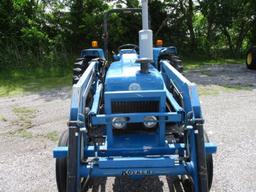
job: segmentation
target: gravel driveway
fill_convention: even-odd
[[[214,177],[212,191],[219,192],[256,192],[256,165],[254,161],[256,157],[256,71],[250,71],[245,69],[244,65],[223,65],[221,66],[212,66],[184,73],[190,80],[198,84],[201,95],[202,106],[206,122],[206,129],[212,142],[215,142],[218,146],[218,152],[214,157]],[[0,98],[0,192],[53,192],[57,191],[55,181],[55,162],[52,156],[52,149],[57,143],[58,137],[65,128],[69,110],[70,100],[70,88],[64,88],[48,92],[8,98]],[[140,181],[132,181],[127,178],[113,178],[100,178],[94,184],[94,188],[90,191],[129,191],[148,192],[169,191],[169,187],[172,183],[171,179],[164,177],[153,177],[144,179]]]

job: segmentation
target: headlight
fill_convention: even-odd
[[[157,124],[156,120],[157,122],[157,118],[154,116],[146,116],[144,119],[145,123],[144,121],[144,126],[148,128],[152,128],[156,126]]]
[[[112,120],[112,126],[117,129],[121,129],[125,128],[127,123],[126,122],[126,118],[122,117],[114,117]]]

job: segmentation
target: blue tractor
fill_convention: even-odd
[[[153,47],[152,31],[148,28],[148,0],[142,0],[142,9],[125,9],[126,12],[142,11],[142,20],[143,28],[139,33],[139,46],[128,44],[120,46],[118,54],[114,56],[114,61],[110,65],[106,60],[108,53],[106,40],[104,50],[96,48],[83,50],[79,59],[75,62],[71,104],[68,128],[63,133],[60,138],[58,147],[54,149],[53,154],[56,159],[56,178],[59,192],[75,192],[86,191],[92,185],[92,180],[98,177],[119,176],[127,176],[134,178],[163,175],[176,177],[186,192],[207,192],[211,188],[213,173],[212,153],[216,152],[217,146],[209,142],[203,127],[204,122],[196,87],[179,72],[182,68],[179,59],[175,58],[176,49],[172,47]],[[119,9],[105,13],[105,21],[110,13],[122,11]],[[105,29],[105,41],[108,36]]]

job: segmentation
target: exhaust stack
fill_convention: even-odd
[[[139,31],[139,41],[140,53],[140,57],[143,58],[153,59],[153,34],[152,30],[149,29],[148,14],[148,0],[142,0],[142,23],[143,29]]]
[[[148,0],[141,0],[142,6],[142,23],[143,29],[139,31],[139,40],[140,56],[141,60],[143,57],[144,62],[141,62],[141,68],[143,73],[147,73],[148,71],[148,64],[152,62],[153,60],[153,34],[152,30],[149,29],[148,9]],[[149,61],[149,63],[145,64],[145,59]]]

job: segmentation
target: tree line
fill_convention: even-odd
[[[140,7],[139,0],[117,0],[113,1],[91,0],[0,0],[0,69],[13,68],[26,68],[43,67],[50,68],[71,66],[74,56],[78,56],[81,49],[89,47],[92,40],[98,40],[102,47],[103,19],[104,12],[114,7],[131,7],[135,8]],[[164,40],[165,45],[173,45],[177,47],[180,54],[192,57],[231,57],[235,58],[240,57],[244,54],[250,45],[256,43],[256,3],[252,0],[150,0],[149,4],[150,10],[150,25],[154,33],[154,39],[160,38]],[[140,15],[135,15],[120,14],[116,15],[112,15],[109,21],[110,50],[116,51],[117,47],[122,44],[129,43],[138,43],[138,32],[141,27],[141,19]]]

